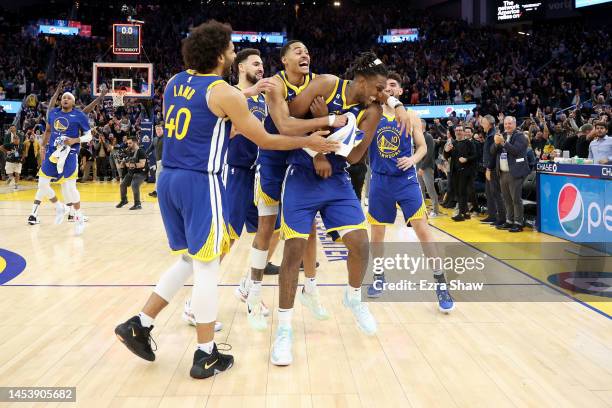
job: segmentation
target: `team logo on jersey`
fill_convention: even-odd
[[[386,158],[393,158],[399,155],[400,151],[400,135],[399,130],[394,127],[388,126],[384,126],[377,134],[377,139],[376,143],[381,157]]]
[[[59,132],[63,132],[67,130],[69,126],[68,120],[64,117],[58,117],[54,122],[54,129]]]
[[[566,183],[561,189],[559,193],[557,205],[558,219],[563,230],[568,236],[573,237],[577,236],[580,232],[583,225],[584,217],[584,206],[580,191],[572,183]]]
[[[9,281],[13,279],[21,273],[22,273],[26,266],[26,262],[23,257],[13,252],[4,249],[0,249],[0,285],[2,285]]]

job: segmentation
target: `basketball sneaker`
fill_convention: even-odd
[[[215,343],[212,352],[209,354],[199,349],[194,352],[193,365],[190,371],[191,377],[197,379],[204,379],[218,374],[229,369],[233,366],[234,359],[232,355],[220,354]]]
[[[311,311],[314,316],[317,320],[327,320],[330,316],[326,309],[322,305],[320,301],[320,297],[317,288],[314,293],[306,293],[303,287],[298,296],[300,302]]]
[[[138,356],[148,361],[155,361],[155,356],[154,351],[151,346],[151,331],[154,327],[152,326],[148,328],[142,326],[139,316],[134,316],[125,322],[119,325],[115,329],[115,333],[119,340],[132,352]]]
[[[292,353],[292,342],[293,332],[291,327],[279,326],[276,333],[276,337],[272,347],[270,359],[272,364],[279,366],[286,366],[291,364],[293,360]]]
[[[245,277],[241,278],[239,286],[235,290],[235,294],[237,298],[243,302],[246,302],[248,297],[249,291],[247,280]],[[269,316],[269,309],[262,300],[261,302],[261,308],[263,316]]]
[[[186,299],[184,306],[184,309],[182,315],[182,319],[190,325],[192,326],[196,326],[196,324],[195,315],[194,315],[190,305],[190,299]],[[214,331],[217,332],[221,331],[223,327],[222,323],[216,320],[215,324]]]
[[[370,298],[378,298],[382,295],[383,291],[383,284],[386,283],[386,282],[384,274],[375,274],[374,279],[372,284],[368,286],[367,292],[367,296]]]
[[[76,216],[75,214],[75,235],[80,236],[83,232],[85,228],[85,223],[84,216]]]
[[[349,299],[348,292],[345,288],[343,299],[343,303],[345,307],[349,308],[353,315],[359,328],[367,335],[372,335],[376,333],[377,329],[377,324],[375,319],[369,310],[369,306],[360,300],[354,299]]]
[[[57,204],[56,207],[55,224],[58,225],[63,223],[65,214],[66,214],[65,206],[64,205],[60,203],[58,206]]]
[[[28,216],[28,223],[29,225],[33,225],[40,224],[40,221],[36,215],[32,214]]]
[[[443,313],[450,313],[454,308],[454,301],[451,296],[447,288],[447,284],[439,284],[436,288],[436,293],[438,301],[439,310]]]
[[[267,321],[262,309],[263,303],[260,298],[252,296],[248,297],[246,302],[247,314],[247,320],[251,328],[255,330],[262,331],[267,329]]]

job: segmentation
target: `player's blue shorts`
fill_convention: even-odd
[[[287,167],[286,165],[273,166],[261,164],[257,165],[256,178],[256,186],[255,205],[263,204],[269,206],[279,205],[282,187]]]
[[[405,222],[415,219],[420,219],[426,217],[426,209],[419,184],[415,175],[408,174],[399,176],[387,175],[373,172],[371,178],[369,194],[369,202],[367,218],[369,223],[373,225],[390,225],[394,224],[396,218],[397,210],[396,204],[398,203],[404,215]]]
[[[228,212],[227,208],[225,187],[222,182],[221,174],[211,174],[188,170],[164,167],[157,184],[158,200],[164,225],[168,239],[170,248],[176,253],[188,253],[192,258],[206,262],[210,261],[229,251],[230,238],[225,216]]]
[[[248,233],[253,233],[257,231],[258,219],[258,215],[257,208],[254,203],[254,195],[255,169],[227,165],[225,169],[226,173],[226,177],[225,184],[226,188],[229,212],[229,231],[231,239],[235,240],[239,238],[245,225]]]
[[[308,238],[317,212],[320,212],[323,221],[328,232],[345,230],[366,229],[365,218],[359,201],[356,196],[348,172],[336,173],[326,179],[319,178],[312,169],[294,165],[289,165],[283,188],[282,204],[282,219],[281,232],[284,239],[299,238]]]
[[[56,163],[51,162],[49,159],[50,155],[44,160],[38,174],[41,177],[49,178],[53,182],[62,183],[68,180],[77,178],[78,174],[78,152],[70,151],[66,159],[62,173],[58,173]]]

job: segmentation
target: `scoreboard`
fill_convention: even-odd
[[[117,55],[139,55],[141,51],[142,25],[137,24],[120,23],[122,24],[113,24],[113,53]]]

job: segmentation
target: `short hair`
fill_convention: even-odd
[[[280,57],[283,58],[287,53],[290,49],[291,45],[298,43],[302,43],[303,45],[303,42],[299,40],[291,40],[289,41],[281,47],[280,53]]]
[[[473,127],[469,125],[464,125],[466,126],[463,126],[464,131],[468,129],[473,132],[474,131]]]
[[[595,123],[595,127],[604,127],[607,131],[608,129],[608,125],[607,123],[603,121],[600,121]]]
[[[484,116],[484,118],[489,122],[491,126],[495,126],[495,119],[492,115],[489,114]]]
[[[377,57],[373,52],[363,52],[352,63],[348,71],[351,78],[359,75],[360,76],[369,77],[379,75],[387,77],[388,75],[388,71],[384,64]]]
[[[401,77],[397,72],[393,71],[389,71],[386,78],[394,80],[401,86],[402,82],[402,78]]]
[[[186,68],[195,70],[201,73],[207,73],[214,69],[217,65],[217,59],[227,50],[231,37],[232,29],[230,25],[219,22],[215,20],[210,20],[190,30],[189,36],[182,41],[182,47],[181,51]]]
[[[261,56],[261,52],[257,49],[251,48],[247,48],[242,50],[237,53],[234,61],[234,65],[233,69],[236,74],[238,74],[238,64],[239,64],[245,61],[249,56],[254,55]]]
[[[460,128],[463,130],[464,130],[464,126],[460,124],[456,125],[454,128],[454,130],[458,130],[456,129]]]
[[[137,136],[130,136],[126,139],[129,140],[131,140],[133,142],[139,144],[139,140]]]
[[[507,119],[511,119],[516,125],[516,118],[513,116],[505,116],[504,120]]]

